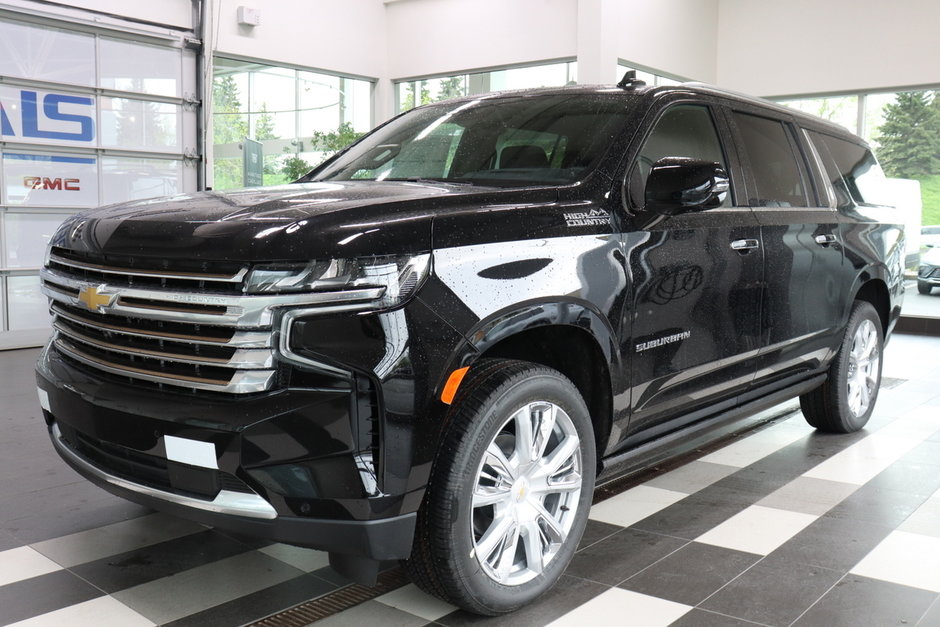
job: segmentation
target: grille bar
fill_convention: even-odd
[[[237,393],[247,393],[268,390],[274,375],[273,370],[234,370],[229,380],[223,379],[172,373],[129,365],[124,363],[110,361],[104,358],[92,355],[75,346],[60,336],[55,338],[53,343],[57,350],[77,361],[108,373],[142,380],[150,382],[184,386],[188,388]]]
[[[106,307],[109,313],[153,320],[182,321],[197,324],[221,325],[242,328],[264,327],[273,324],[274,307],[328,304],[347,304],[366,303],[380,298],[384,293],[385,287],[359,289],[336,292],[320,292],[292,294],[256,295],[222,295],[177,291],[101,286],[96,286],[98,292],[117,297]],[[78,307],[89,308],[81,299],[81,290],[92,285],[86,280],[76,279],[46,267],[41,270],[42,290],[51,300]]]
[[[55,317],[67,320],[71,323],[101,332],[158,340],[169,340],[184,341],[192,344],[246,348],[266,348],[271,346],[271,333],[267,331],[229,331],[216,338],[206,334],[169,332],[160,330],[135,328],[120,324],[109,322],[95,318],[103,318],[102,314],[89,314],[88,316],[68,310],[54,303],[51,308],[51,312]]]
[[[169,346],[164,346],[164,350],[152,350],[117,344],[83,334],[70,327],[56,321],[51,326],[71,341],[90,345],[102,350],[123,353],[132,356],[139,356],[197,365],[208,365],[231,368],[249,368],[254,369],[271,368],[273,364],[273,354],[271,350],[237,350],[229,358],[197,355],[181,352],[173,352],[173,348]]]
[[[68,258],[52,253],[49,257],[49,262],[62,266],[83,270],[89,270],[106,274],[149,277],[153,278],[214,281],[229,283],[241,283],[247,273],[248,269],[243,267],[234,273],[223,273],[176,271],[164,271],[153,269],[139,269],[86,262]]]

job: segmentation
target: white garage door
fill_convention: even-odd
[[[196,190],[196,109],[190,104],[195,92],[195,54],[184,46],[185,33],[156,28],[152,34],[138,24],[117,29],[0,13],[0,313],[0,348],[40,344],[49,332],[46,300],[40,292],[38,274],[50,236],[66,217],[81,210],[121,201]]]

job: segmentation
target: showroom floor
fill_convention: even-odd
[[[750,625],[940,625],[940,338],[895,335],[885,355],[884,384],[874,419],[863,432],[847,436],[815,435],[797,412],[594,505],[583,545],[559,585],[540,602],[502,619],[479,619],[427,596],[408,584],[328,617],[319,625],[397,626],[436,624],[567,625],[603,624],[715,626]],[[302,625],[323,613],[323,603],[311,613],[275,614],[319,596],[341,609],[345,582],[330,569],[322,553],[233,536],[151,511],[109,495],[80,478],[55,456],[44,432],[31,372],[36,349],[0,353],[0,428],[0,625],[134,626],[155,624],[236,626],[272,616],[264,625]]]

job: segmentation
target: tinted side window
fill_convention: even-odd
[[[752,206],[769,207],[807,207],[806,195],[800,169],[784,124],[780,121],[743,113],[735,112],[734,117],[751,169],[754,181],[755,189],[751,191],[748,204]]]
[[[873,154],[864,147],[845,140],[813,131],[808,132],[824,162],[829,177],[836,192],[840,209],[851,204],[852,199],[859,204],[881,204],[885,202],[884,189],[885,177]]]
[[[644,195],[645,186],[650,170],[655,162],[665,157],[684,157],[718,163],[727,170],[727,165],[718,135],[708,107],[703,105],[677,105],[668,109],[657,122],[636,159],[629,178],[629,190],[632,206],[641,207],[645,204]],[[729,202],[730,194],[725,201],[726,206]]]

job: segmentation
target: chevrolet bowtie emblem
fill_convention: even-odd
[[[86,308],[94,312],[101,312],[107,307],[111,305],[117,294],[106,294],[99,291],[99,287],[91,286],[86,286],[81,288],[78,298],[80,302],[84,304]]]

